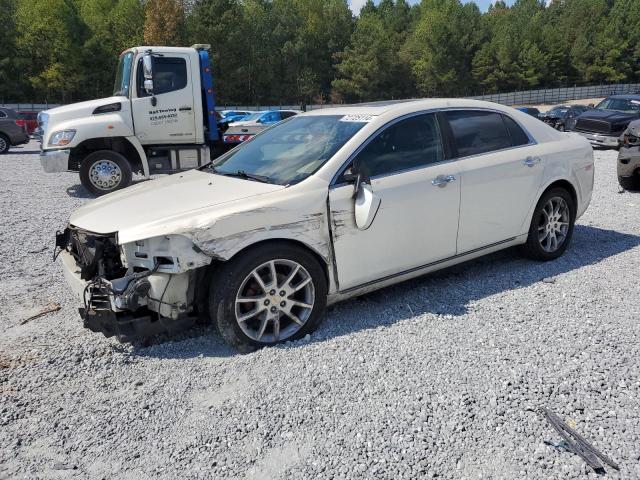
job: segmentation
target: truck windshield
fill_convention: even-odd
[[[597,109],[612,110],[628,113],[632,113],[636,114],[640,113],[640,99],[609,98],[608,98],[599,103],[596,107]]]
[[[209,167],[214,173],[249,178],[260,178],[271,183],[286,185],[298,183],[314,173],[366,124],[360,119],[351,120],[349,116],[339,115],[316,115],[310,116],[293,117],[270,128],[254,138],[245,142],[227,154],[214,161]]]
[[[113,96],[123,96],[128,97],[129,95],[131,72],[133,57],[133,52],[125,52],[120,56],[116,74]]]

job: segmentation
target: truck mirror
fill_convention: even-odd
[[[151,53],[147,53],[142,57],[143,63],[144,85],[145,91],[149,94],[153,94],[153,59]]]

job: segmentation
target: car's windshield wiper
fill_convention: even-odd
[[[248,173],[242,170],[239,170],[235,172],[223,172],[217,169],[214,165],[210,165],[209,169],[213,172],[220,175],[235,177],[240,178],[252,180],[264,183],[273,183],[269,177],[255,174]]]

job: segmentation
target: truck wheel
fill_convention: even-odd
[[[278,242],[259,246],[221,265],[212,278],[209,295],[209,310],[210,316],[224,340],[241,352],[251,352],[258,348],[301,338],[315,330],[323,318],[327,293],[327,284],[325,272],[313,255],[301,247],[287,243]]]
[[[94,195],[99,196],[124,188],[131,184],[132,178],[132,169],[127,159],[119,153],[108,150],[103,150],[90,153],[82,162],[80,166],[80,177],[82,185]]]
[[[4,154],[7,153],[11,145],[9,139],[4,134],[0,134],[0,154]]]
[[[632,176],[628,177],[618,177],[619,185],[625,190],[633,191],[640,190],[640,174],[637,173]]]

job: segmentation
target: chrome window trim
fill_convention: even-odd
[[[335,188],[350,184],[346,182],[337,183],[337,179],[341,176],[352,161],[376,136],[384,130],[405,119],[424,114],[451,111],[479,111],[495,113],[506,116],[516,123],[525,133],[529,139],[529,143],[486,152],[482,153],[447,159],[417,167],[395,171],[390,173],[371,177],[372,180],[398,174],[430,167],[460,160],[464,160],[480,156],[512,150],[537,145],[538,143],[527,128],[524,127],[519,121],[509,114],[500,110],[486,107],[446,107],[442,108],[436,108],[418,111],[398,117],[388,122],[380,127],[375,131],[350,155],[333,176],[328,188]]]
[[[349,184],[345,182],[338,183],[337,180],[342,174],[357,155],[374,139],[383,131],[401,121],[417,116],[425,114],[436,114],[440,109],[427,109],[403,115],[391,120],[378,128],[363,142],[358,147],[339,168],[332,178],[329,187],[329,188],[347,185]],[[421,169],[429,166],[438,164],[443,162],[435,162],[435,163],[417,167],[413,167],[408,169],[400,170],[386,174],[378,175],[370,178],[373,179],[371,180],[387,176],[396,175],[411,170]],[[447,159],[443,161],[450,161],[454,159]],[[441,138],[442,140],[442,132],[440,132]]]

